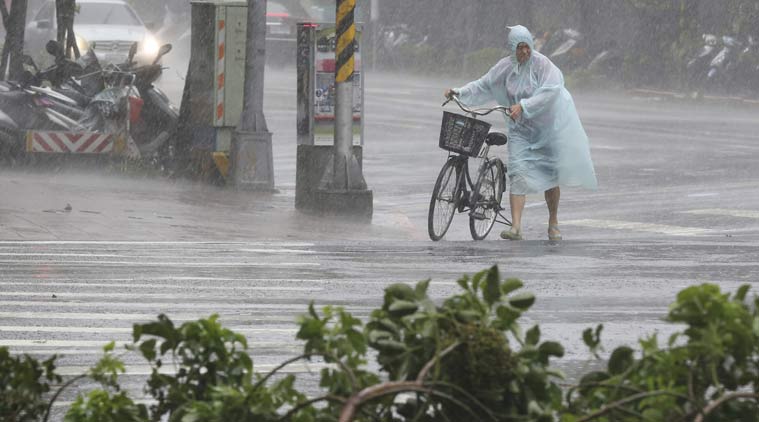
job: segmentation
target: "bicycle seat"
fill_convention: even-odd
[[[501,146],[507,144],[507,137],[504,133],[496,132],[489,132],[486,138],[486,143],[491,146]]]

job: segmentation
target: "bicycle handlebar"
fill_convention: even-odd
[[[499,111],[506,115],[507,117],[511,117],[510,109],[505,106],[498,106],[491,108],[487,108],[471,109],[466,106],[459,101],[458,97],[455,93],[447,99],[442,105],[444,108],[449,102],[454,101],[458,105],[460,109],[467,113],[478,116],[484,116],[489,114],[495,111]]]

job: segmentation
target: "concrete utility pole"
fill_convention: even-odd
[[[248,0],[247,32],[243,105],[241,117],[233,138],[231,151],[232,179],[235,186],[242,189],[274,191],[274,183],[272,149],[272,135],[268,130],[263,109],[265,59],[266,12],[267,0]]]
[[[363,220],[370,220],[373,212],[373,193],[369,190],[363,176],[361,167],[353,151],[353,79],[355,68],[355,46],[356,28],[354,20],[355,12],[355,0],[336,0],[335,92],[335,135],[332,162],[328,166],[320,184],[319,195],[322,209],[327,213],[359,218]]]

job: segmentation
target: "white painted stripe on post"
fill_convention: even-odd
[[[625,230],[652,233],[656,233],[674,236],[696,236],[710,234],[712,230],[694,227],[687,227],[657,224],[621,221],[588,219],[564,221],[562,225],[578,226],[604,229]]]
[[[717,208],[715,209],[706,209],[683,211],[682,213],[686,214],[697,215],[705,215],[726,216],[733,217],[746,218],[759,219],[759,211],[753,210],[729,209],[725,209]]]

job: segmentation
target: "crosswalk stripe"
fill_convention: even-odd
[[[0,326],[0,333],[13,332],[19,332],[30,333],[35,332],[58,333],[126,333],[130,334],[134,331],[132,327],[89,327],[67,326]],[[261,328],[239,327],[224,327],[232,331],[243,334],[268,334],[272,333],[287,334],[294,334],[299,330],[295,328]],[[2,343],[3,339],[0,339],[0,343]]]
[[[304,292],[321,291],[323,287],[278,286],[274,287],[269,286],[219,286],[215,285],[211,286],[175,285],[160,284],[126,283],[81,283],[73,282],[69,283],[61,282],[0,282],[0,286],[21,286],[46,287],[50,288],[57,287],[84,287],[89,288],[98,287],[119,288],[117,289],[134,288],[152,290],[161,289],[159,290],[177,289],[182,290],[190,288],[194,290],[207,291],[264,291],[271,292],[278,291],[289,292],[300,291]],[[244,279],[237,280],[246,283],[250,280]],[[26,292],[17,292],[20,294],[29,294]],[[139,293],[141,298],[144,293]],[[134,292],[129,295],[135,296]],[[42,295],[49,295],[49,292]]]
[[[135,323],[155,320],[158,314],[122,313],[90,313],[68,312],[8,312],[4,311],[0,313],[0,318],[11,319],[28,319],[41,320],[45,319],[58,320],[114,320],[134,322]],[[213,308],[206,311],[201,311],[196,314],[180,313],[172,313],[168,316],[173,321],[180,321],[182,322],[204,318],[213,313],[219,314],[221,321],[231,320],[238,321],[279,321],[288,315],[279,316],[270,314],[252,315],[233,314],[216,312]]]
[[[9,241],[0,241],[0,245],[97,245],[125,245],[150,246],[154,245],[159,246],[175,245],[179,246],[186,245],[207,245],[260,246],[293,247],[311,247],[316,245],[314,243],[304,242],[268,242],[264,241],[260,242],[241,242],[227,241],[221,242],[205,241],[64,241],[60,240],[52,241],[43,241],[39,240],[27,241]]]
[[[705,235],[713,232],[712,230],[701,228],[646,223],[608,220],[584,219],[576,220],[565,221],[561,224],[567,225],[606,229],[624,230],[628,230],[652,233],[657,233],[675,236],[692,236]]]
[[[318,372],[322,369],[331,365],[320,363],[294,363],[285,367],[277,372],[288,374],[295,374],[307,372]],[[92,368],[85,366],[62,366],[56,368],[56,373],[63,376],[77,376],[87,372]],[[152,375],[152,368],[147,365],[125,365],[126,373],[122,375],[141,376]],[[253,368],[256,373],[266,373],[276,368],[278,364],[262,364],[258,365],[254,364]],[[166,375],[171,375],[175,374],[175,370],[170,364],[160,367],[159,372]]]
[[[265,263],[257,262],[200,262],[196,261],[180,262],[161,262],[139,261],[101,261],[97,260],[87,261],[63,261],[41,260],[28,260],[24,261],[10,260],[0,260],[0,264],[19,266],[95,266],[111,267],[114,266],[153,267],[212,267],[216,268],[235,267],[318,267],[322,265],[317,262],[269,262]]]
[[[714,209],[706,209],[683,211],[682,213],[694,215],[708,215],[727,216],[745,218],[759,219],[759,211],[750,210],[730,209],[726,209],[716,208]]]
[[[110,283],[95,282],[91,283],[56,281],[58,282],[40,281],[49,279],[44,277],[24,278],[13,278],[17,280],[31,280],[29,281],[0,281],[0,286],[67,287],[129,287],[151,289],[184,289],[191,288],[201,290],[260,290],[271,291],[283,289],[310,291],[312,287],[279,287],[284,283],[316,285],[324,284],[333,285],[343,284],[352,286],[368,284],[380,285],[384,288],[388,281],[387,279],[373,279],[369,278],[355,279],[278,279],[230,278],[202,277],[185,277],[181,278],[169,277],[150,277],[136,278],[97,278],[92,280],[114,282]],[[226,285],[222,286],[214,284],[194,285],[185,284],[181,285],[173,284],[155,283],[163,280],[170,281],[202,281],[226,283],[242,283],[246,284],[263,283],[268,283],[268,286],[238,286]],[[433,280],[430,286],[458,286],[456,282]],[[148,280],[154,283],[125,283],[125,281],[138,281],[140,280]],[[53,280],[67,280],[64,278],[56,278]],[[86,278],[78,278],[75,280],[82,280]]]
[[[235,303],[201,302],[195,303],[191,302],[179,303],[155,302],[73,302],[51,301],[0,301],[0,308],[8,306],[26,306],[33,305],[37,307],[86,308],[109,308],[111,309],[120,307],[146,309],[158,309],[163,310],[177,308],[184,308],[188,307],[196,309],[204,308],[209,310],[222,309],[274,311],[298,311],[307,312],[307,304],[285,304],[263,303]],[[343,307],[348,310],[369,310],[374,308],[369,306],[360,306],[352,305]]]
[[[137,300],[156,299],[170,299],[193,300],[198,299],[198,294],[154,293],[142,293],[138,294],[132,293],[100,292],[74,292],[70,293],[54,291],[48,291],[44,292],[0,292],[0,297],[41,297],[50,298],[53,292],[58,300],[65,300],[89,298],[132,298]],[[315,288],[294,288],[260,289],[247,289],[250,291],[267,291],[270,295],[277,292],[288,294],[296,291],[303,292],[319,292],[325,290],[319,286]],[[240,299],[239,292],[235,292],[233,288],[225,295],[218,294],[214,295],[214,299]]]
[[[38,347],[42,346],[51,347],[88,347],[93,348],[102,347],[110,343],[113,340],[62,340],[40,339],[5,339],[0,341],[0,346],[13,347]],[[287,349],[298,348],[301,346],[294,342],[249,342],[249,347],[255,350],[256,348],[279,349]],[[132,342],[122,341],[115,341],[115,346],[122,349],[124,346],[132,344]]]

